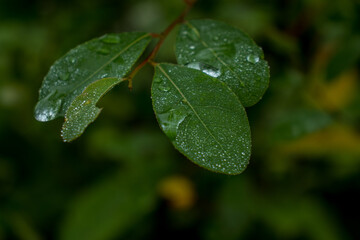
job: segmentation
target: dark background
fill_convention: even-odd
[[[231,0],[200,0],[191,12],[189,18],[210,18],[225,21],[247,32],[262,47],[271,68],[270,86],[262,101],[247,110],[252,131],[253,146],[251,162],[246,171],[239,176],[226,176],[209,172],[193,164],[175,150],[159,128],[151,108],[150,89],[152,74],[151,66],[143,69],[134,80],[134,90],[130,93],[124,84],[113,89],[99,104],[104,109],[97,121],[88,128],[82,137],[70,144],[61,142],[60,130],[63,119],[41,124],[32,117],[41,82],[53,62],[78,44],[108,32],[139,31],[161,32],[182,11],[184,4],[179,0],[119,0],[115,1],[53,0],[0,0],[0,239],[39,240],[43,239],[86,240],[127,239],[184,239],[226,240],[241,239],[359,239],[360,165],[360,100],[359,87],[360,31],[360,0],[272,0],[241,1]],[[166,41],[157,58],[161,62],[175,62],[173,47],[176,35],[176,29]]]

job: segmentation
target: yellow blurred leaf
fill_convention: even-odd
[[[172,176],[167,178],[166,178],[159,183],[159,191],[160,195],[168,201],[171,207],[181,210],[187,209],[193,206],[195,201],[195,190],[192,182],[188,179],[182,176]]]
[[[317,103],[324,109],[330,111],[336,111],[340,110],[352,101],[356,93],[358,73],[354,70],[353,71],[349,71],[342,74],[339,77],[328,83],[319,83],[316,88],[314,92],[314,98]]]
[[[348,126],[342,125],[333,125],[333,126],[311,134],[292,142],[287,143],[280,145],[277,151],[284,154],[293,155],[324,155],[336,153],[347,153],[360,154],[360,136],[355,130]]]

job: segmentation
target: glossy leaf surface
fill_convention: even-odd
[[[92,83],[85,89],[83,93],[76,97],[68,109],[65,116],[65,121],[63,125],[62,134],[63,139],[68,142],[73,140],[81,135],[87,126],[95,120],[102,110],[98,108],[97,109],[96,104],[100,98],[114,86],[124,79],[112,78],[105,78],[99,80]]]
[[[43,82],[40,92],[39,101],[35,108],[35,118],[39,121],[49,121],[60,116],[64,116],[71,103],[88,85],[97,80],[110,77],[117,78],[123,78],[143,52],[151,39],[148,33],[133,33],[108,34],[80,45],[70,51],[64,56],[57,60],[50,69]]]
[[[269,83],[269,68],[267,62],[265,61],[262,49],[256,45],[254,41],[243,32],[225,23],[213,20],[193,20],[183,24],[178,35],[176,45],[176,56],[179,64],[187,65],[192,68],[200,69],[204,72],[213,72],[212,76],[216,77],[228,85],[231,90],[237,95],[244,107],[252,106],[260,100],[267,88]]]
[[[207,169],[218,172],[228,174],[239,174],[246,168],[250,155],[251,147],[250,130],[247,117],[243,107],[234,93],[223,83],[217,79],[206,74],[200,71],[183,66],[167,64],[158,64],[155,68],[155,74],[152,86],[152,91],[153,107],[159,123],[162,129],[171,140],[173,144],[178,150],[195,163]]]

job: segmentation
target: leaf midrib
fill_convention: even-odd
[[[157,65],[157,66],[160,70],[172,84],[177,90],[183,98],[194,113],[195,115],[196,116],[207,131],[221,148],[224,153],[226,154],[229,159],[231,159],[230,155],[227,152],[222,145],[215,137],[210,130],[203,121],[198,114],[195,109],[188,100],[185,96],[180,89],[170,77],[160,65]]]
[[[103,65],[101,66],[93,73],[84,80],[79,83],[72,88],[72,92],[73,91],[77,88],[82,85],[94,76],[105,67],[112,62],[122,54],[126,51],[132,46],[141,40],[149,35],[150,34],[146,33],[132,42],[124,48],[117,54],[109,60]],[[119,77],[115,77],[113,78],[117,78]]]

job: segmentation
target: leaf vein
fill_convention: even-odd
[[[217,140],[210,130],[203,121],[200,117],[197,112],[185,96],[182,92],[181,90],[170,77],[161,66],[157,65],[157,66],[160,70],[165,76],[172,84],[177,90],[180,94],[185,100],[188,105],[194,113],[195,115],[199,120],[203,126],[215,141],[221,148],[224,153],[230,158],[231,158],[230,156],[219,141]]]
[[[118,57],[135,44],[141,40],[149,35],[148,33],[147,33],[138,38],[134,41],[132,42],[124,48],[118,53],[108,61],[97,69],[96,71],[89,76],[84,80],[79,83],[72,88],[75,89],[82,85],[82,84],[86,82],[94,76],[105,67],[112,62]]]

